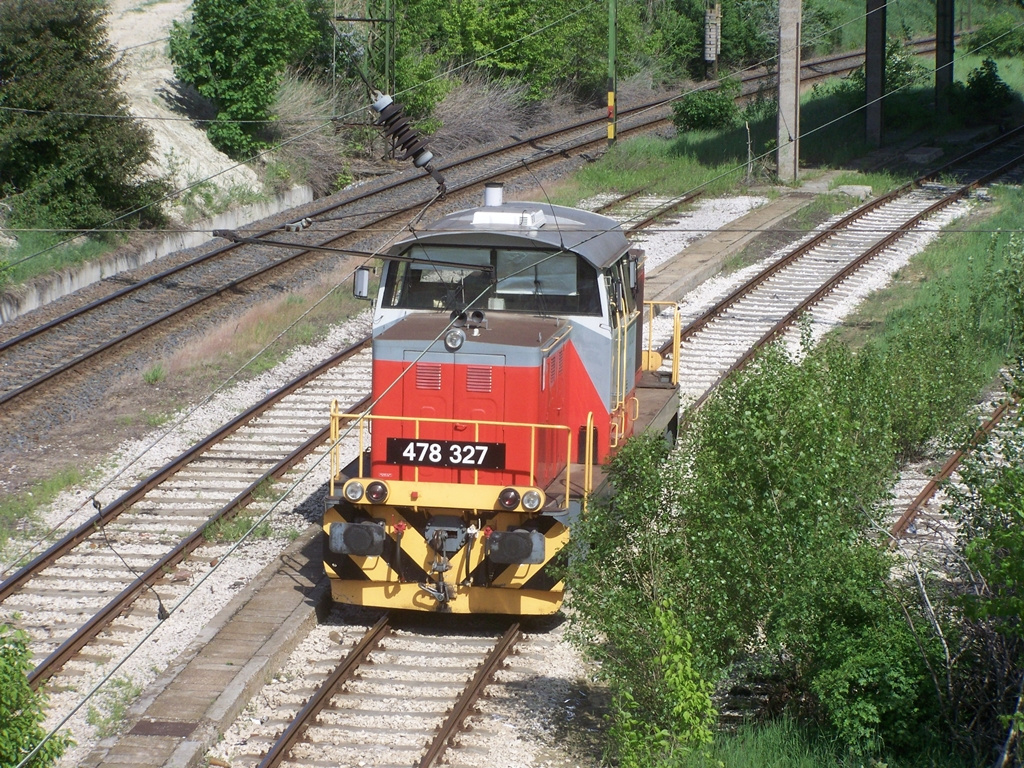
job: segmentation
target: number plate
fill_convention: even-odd
[[[443,441],[395,438],[388,438],[386,443],[387,463],[392,464],[471,469],[485,468],[490,469],[504,469],[505,463],[506,444],[500,443]]]

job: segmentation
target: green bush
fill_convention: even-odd
[[[45,696],[32,690],[25,675],[31,667],[31,656],[28,649],[26,636],[22,632],[0,623],[0,766],[17,766],[42,740],[47,732],[40,726],[45,717]],[[55,763],[71,743],[66,735],[58,735],[42,746],[36,756],[27,764],[29,768],[44,768]]]
[[[740,84],[732,79],[724,79],[716,90],[700,90],[689,93],[672,105],[673,123],[678,131],[717,130],[734,127],[739,121],[739,109],[735,100],[740,92]]]
[[[911,604],[905,617],[899,587],[891,582],[889,574],[896,562],[871,539],[825,545],[809,562],[803,580],[794,581],[774,607],[766,630],[775,657],[789,660],[791,680],[796,681],[795,689],[813,694],[794,708],[826,722],[844,746],[856,754],[909,753],[921,749],[928,740],[929,726],[935,722],[939,709],[928,668],[941,665],[941,648]]]
[[[999,434],[966,465],[961,474],[963,485],[957,494],[961,519],[966,523],[965,531],[967,560],[986,587],[983,592],[965,598],[971,616],[980,619],[992,619],[998,632],[1024,640],[1024,430],[1018,417],[1014,427]]]
[[[652,498],[669,502],[676,473],[663,471],[668,452],[663,438],[636,438],[625,445],[612,463],[609,474],[617,491],[612,499],[593,503],[588,513],[573,530],[570,600],[575,612],[568,633],[587,655],[600,662],[600,674],[611,690],[613,702],[609,734],[610,750],[624,766],[647,765],[676,749],[693,747],[708,741],[714,713],[709,697],[710,687],[699,666],[700,657],[683,612],[667,598],[675,570],[672,532],[658,528],[651,514]]]
[[[1007,350],[1024,303],[1017,247],[1002,259],[994,248],[985,260],[967,260],[929,286],[925,299],[889,316],[887,333],[856,352],[835,341],[808,350],[799,364],[778,345],[762,353],[749,368],[728,380],[682,433],[678,450],[669,458],[657,440],[631,440],[615,460],[611,477],[616,492],[609,505],[595,505],[585,521],[574,528],[574,554],[568,576],[574,609],[571,636],[599,662],[613,689],[612,736],[615,754],[626,765],[659,765],[668,745],[685,746],[670,712],[679,705],[696,718],[703,712],[691,695],[700,680],[713,680],[735,661],[752,653],[784,671],[793,711],[856,755],[910,755],[957,730],[947,688],[935,684],[946,662],[931,609],[919,605],[917,583],[900,579],[872,537],[881,524],[879,501],[885,496],[899,458],[919,454],[925,444],[957,425],[987,376],[990,349]],[[685,649],[683,669],[696,672],[688,694],[668,691],[659,663],[670,648]],[[652,607],[665,604],[686,635],[673,646]]]
[[[741,120],[751,123],[770,122],[777,120],[778,108],[778,102],[774,97],[759,93],[757,97],[747,103],[741,113]]]
[[[967,456],[958,470],[960,482],[946,487],[950,500],[945,510],[959,521],[960,542],[967,561],[962,581],[968,586],[959,601],[964,617],[954,652],[959,657],[976,660],[973,665],[961,664],[955,671],[951,702],[974,727],[964,734],[964,740],[978,754],[997,754],[1008,748],[1007,762],[995,761],[997,765],[1020,765],[1024,759],[1024,746],[1019,735],[1024,726],[1020,695],[1024,671],[1024,422],[1019,412],[1009,414],[992,438]],[[1018,395],[1024,380],[1024,360],[1019,360],[1013,373]]]
[[[954,82],[950,94],[950,100],[953,111],[962,116],[968,124],[978,124],[987,122],[1001,115],[1012,102],[1014,97],[1010,87],[999,77],[997,64],[989,57],[983,61],[982,66],[973,70],[968,74],[966,86],[958,82]]]
[[[11,208],[7,226],[89,229],[114,221],[113,228],[162,225],[164,216],[156,203],[168,190],[166,183],[149,178],[142,170],[149,159],[153,141],[148,130],[129,113],[127,97],[119,90],[120,76],[116,51],[106,38],[105,5],[89,0],[54,0],[42,3],[29,0],[5,0],[0,6],[0,104],[11,109],[0,110],[0,195]]]
[[[196,0],[192,6],[192,17],[189,23],[173,22],[170,39],[170,51],[176,77],[192,86],[215,105],[218,117],[206,128],[211,143],[236,159],[250,156],[267,145],[262,135],[272,117],[271,109],[286,66],[304,60],[323,37],[303,0]]]
[[[802,55],[808,58],[816,54],[823,55],[838,49],[842,42],[842,26],[840,22],[840,15],[838,11],[822,0],[807,0],[802,6],[801,34],[802,48]]]
[[[913,54],[902,40],[891,37],[886,44],[885,61],[884,95],[904,93],[913,86],[922,84],[927,80],[928,70],[918,62]],[[814,91],[823,95],[832,94],[837,96],[852,110],[863,106],[866,90],[866,76],[864,68],[860,67],[847,77],[824,86],[814,85]],[[891,99],[887,99],[884,105],[888,117],[892,117],[895,102]]]
[[[980,55],[1009,58],[1024,55],[1024,28],[1018,18],[1008,14],[1001,14],[984,21],[976,31],[966,36],[963,46],[966,50]]]

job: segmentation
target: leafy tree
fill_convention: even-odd
[[[703,56],[703,25],[672,6],[666,5],[657,10],[656,18],[644,23],[644,42],[642,50],[645,59],[644,66],[652,70],[657,80],[676,80],[697,72]]]
[[[30,656],[24,634],[5,625],[0,625],[0,766],[9,767],[18,765],[32,749],[42,741],[47,732],[40,725],[44,718],[45,699],[42,695],[32,690],[27,681],[26,674],[30,667]],[[29,768],[43,768],[54,764],[65,751],[70,742],[66,736],[59,735],[46,743],[28,764]]]
[[[267,144],[260,136],[272,117],[271,110],[285,68],[313,54],[316,44],[323,41],[324,35],[316,20],[325,18],[320,14],[310,15],[309,7],[301,0],[197,0],[193,3],[191,23],[174,23],[171,34],[170,50],[176,76],[214,103],[218,111],[217,118],[208,126],[208,134],[213,144],[235,158],[250,156]]]
[[[115,226],[154,225],[164,221],[160,210],[151,204],[165,193],[167,185],[144,175],[142,168],[150,157],[152,143],[149,131],[131,117],[125,96],[117,90],[120,81],[114,50],[106,38],[103,5],[90,0],[6,0],[0,4],[0,108],[0,153],[0,194],[12,208],[10,222],[15,225],[41,224],[72,229],[96,227],[129,212]]]
[[[556,83],[586,98],[604,90],[607,76],[607,6],[587,0],[465,0],[445,7],[442,17],[443,38],[437,50],[441,57],[458,62],[474,61],[494,78],[511,77],[526,83],[532,98],[538,99],[550,94]],[[624,3],[618,7],[617,46],[623,64],[622,75],[630,71],[630,53],[638,49],[641,36],[638,4]]]

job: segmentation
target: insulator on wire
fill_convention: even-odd
[[[396,146],[405,153],[397,159],[404,160],[412,159],[414,166],[426,170],[438,183],[438,191],[443,194],[445,190],[445,180],[430,164],[434,156],[426,147],[430,139],[422,136],[411,125],[409,119],[404,113],[401,105],[393,100],[391,96],[377,92],[372,107],[379,117],[376,124],[383,127],[385,137],[393,140]]]

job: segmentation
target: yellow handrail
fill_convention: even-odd
[[[672,356],[671,381],[673,385],[678,384],[679,376],[679,364],[681,340],[681,321],[678,303],[670,301],[644,301],[648,314],[648,328],[645,360],[650,359],[655,354],[653,350],[653,320],[659,313],[654,308],[670,306],[673,308],[673,338],[670,352]],[[659,354],[658,359],[658,366],[651,368],[645,366],[645,370],[657,370],[661,363]]]
[[[585,438],[584,445],[585,454],[583,462],[583,469],[584,477],[581,507],[581,514],[586,514],[589,498],[593,489],[593,480],[594,416],[593,412],[589,412],[587,417]]]
[[[552,340],[550,345],[541,349],[542,354],[549,352],[560,342],[569,335],[572,330],[572,326],[567,324],[566,328]]]
[[[566,425],[552,425],[533,423],[434,418],[430,417],[410,417],[367,414],[341,413],[335,400],[331,408],[331,434],[332,438],[330,492],[333,497],[335,489],[335,479],[341,472],[340,445],[338,441],[342,421],[354,421],[358,431],[360,465],[359,469],[360,477],[364,477],[362,463],[364,444],[364,432],[372,421],[404,422],[413,424],[415,439],[420,436],[420,425],[424,423],[474,425],[475,440],[479,441],[480,426],[489,426],[529,430],[530,444],[529,486],[535,485],[535,469],[538,438],[542,430],[564,431],[566,436],[565,453],[565,497],[561,508],[568,508],[569,502],[571,477],[572,429]],[[584,463],[585,478],[592,461],[589,446]],[[474,471],[473,485],[479,485],[479,469]],[[414,479],[419,480],[419,466],[414,468]],[[587,424],[592,424],[592,413]],[[588,430],[588,441],[592,438]]]

